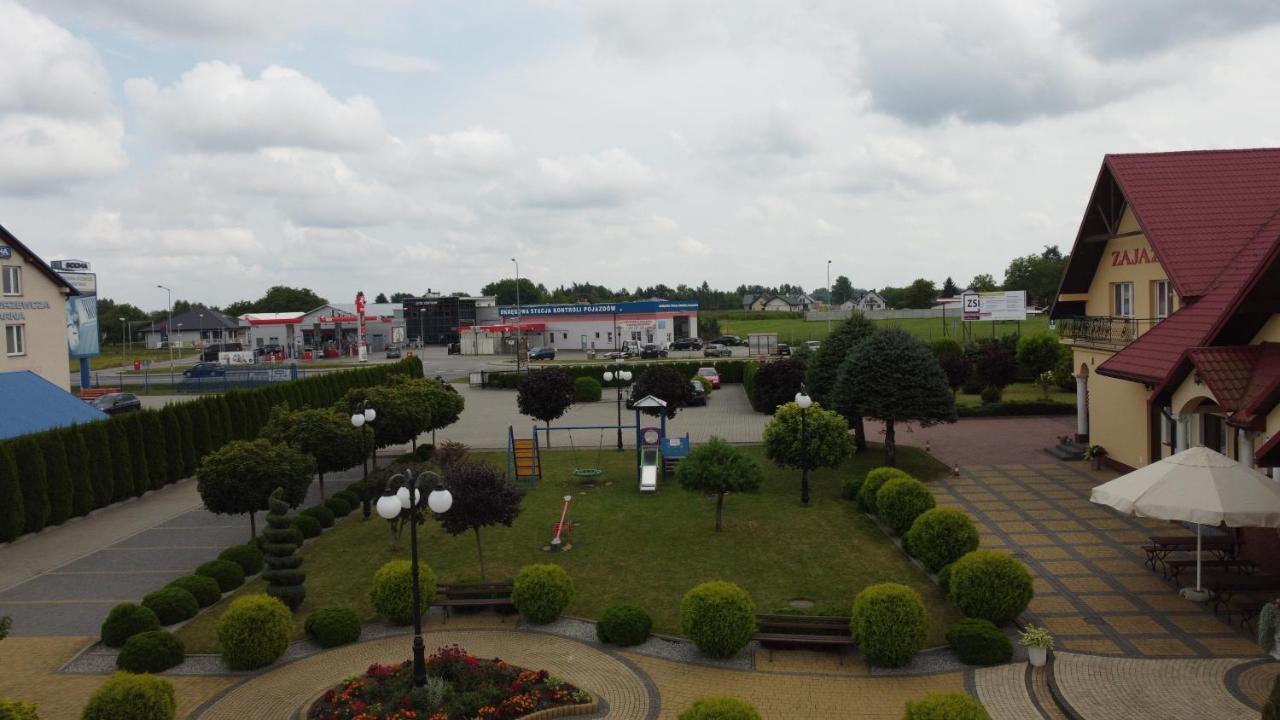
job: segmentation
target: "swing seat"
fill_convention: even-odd
[[[577,468],[572,471],[572,475],[577,478],[594,478],[603,474],[603,470],[599,468]]]

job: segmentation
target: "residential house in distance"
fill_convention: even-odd
[[[796,295],[786,296],[776,294],[744,295],[742,300],[743,310],[762,311],[793,312],[803,312],[812,308],[820,303],[806,293]]]
[[[193,307],[192,309],[173,317],[171,327],[168,316],[142,330],[145,346],[152,349],[166,347],[167,341],[172,340],[176,347],[203,347],[208,344],[238,342],[243,341],[243,334],[238,320],[217,310],[204,307]]]
[[[863,312],[887,309],[887,304],[883,297],[876,291],[872,290],[863,293],[858,297],[849,299],[840,305],[840,309],[846,313],[855,309]]]

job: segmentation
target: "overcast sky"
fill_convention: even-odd
[[[387,0],[0,0],[0,222],[47,259],[73,257],[93,262],[102,295],[154,309],[164,305],[163,283],[180,298],[220,304],[258,296],[273,283],[309,287],[337,302],[365,292],[471,290],[514,271],[550,286],[579,280],[629,287],[666,283],[825,285],[827,258],[859,288],[906,284],[915,277],[968,279],[983,271],[1000,277],[1009,259],[1054,243],[1069,248],[1103,153],[1280,145],[1280,4],[1269,0],[893,1],[634,0],[630,2],[429,3]]]

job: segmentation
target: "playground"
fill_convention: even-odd
[[[869,520],[839,495],[841,480],[880,464],[881,455],[875,451],[857,456],[838,469],[812,472],[813,507],[799,507],[799,473],[779,468],[766,461],[761,447],[744,448],[765,467],[766,478],[759,494],[732,496],[726,499],[724,531],[714,532],[714,500],[685,491],[671,479],[658,479],[656,492],[639,492],[635,449],[611,450],[608,435],[598,463],[599,475],[585,480],[572,474],[581,465],[596,464],[598,432],[583,431],[592,437],[588,447],[575,452],[568,447],[542,452],[542,481],[524,497],[522,512],[511,528],[489,526],[482,531],[488,579],[509,578],[521,565],[550,561],[547,547],[564,508],[564,495],[572,496],[568,518],[573,522],[572,550],[553,556],[573,576],[577,591],[567,614],[595,619],[612,603],[626,601],[644,608],[653,616],[655,632],[678,634],[678,606],[685,591],[704,580],[723,578],[745,587],[763,612],[784,608],[792,599],[812,600],[820,606],[847,607],[858,590],[875,582],[896,581],[915,587],[924,598],[933,623],[929,644],[942,644],[946,625],[956,618],[936,588]],[[375,619],[368,600],[368,581],[384,562],[404,557],[407,547],[392,547],[386,522],[353,517],[304,548],[308,594],[297,617],[296,637],[303,637],[302,620],[314,608],[337,604],[353,607],[365,622]],[[420,539],[422,556],[443,583],[480,579],[474,540],[470,533],[449,537],[433,522],[426,522]],[[216,620],[230,600],[225,599],[179,631],[190,653],[214,652]],[[916,448],[899,449],[902,469],[924,479],[939,477],[946,468]],[[474,453],[473,457],[503,467],[507,452]],[[261,580],[254,580],[238,592],[262,592]]]

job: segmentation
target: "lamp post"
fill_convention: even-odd
[[[178,333],[178,340],[179,346],[178,359],[181,359],[181,335],[183,323],[177,323]],[[170,371],[172,375],[173,368],[172,361],[171,364]],[[172,355],[172,349],[171,352]]]
[[[832,262],[829,258],[827,261],[827,308],[828,306],[827,314],[828,316],[827,323],[828,335],[831,331],[831,315],[833,300],[831,293],[830,271]]]
[[[122,324],[121,353],[122,364],[121,367],[121,373],[125,372],[124,371],[126,360],[126,345],[128,333],[127,326],[127,319],[122,317],[123,318],[119,318]]]
[[[165,335],[168,341],[170,360],[170,369],[172,372],[173,366],[173,353],[172,340],[170,336],[172,331],[172,292],[170,288],[157,284],[157,288],[165,290],[168,297],[168,323],[166,324]]]
[[[802,382],[800,392],[796,393],[795,400],[801,410],[802,415],[801,460],[802,475],[801,496],[801,505],[807,507],[810,499],[808,478],[809,470],[809,460],[807,436],[807,411],[812,404],[812,400],[808,395]]]
[[[632,373],[621,368],[624,359],[620,358],[616,358],[616,372],[606,371],[603,376],[606,383],[617,381],[617,450],[623,450],[623,442],[621,420],[622,397],[621,391],[623,386],[630,381],[632,377]]]
[[[369,406],[368,399],[360,403],[355,412],[351,416],[350,420],[352,425],[361,430],[361,441],[364,489],[362,495],[362,514],[365,519],[369,518],[371,513],[371,494],[367,483],[368,473],[368,463],[369,453],[367,447],[367,425],[376,419],[376,410]]]
[[[413,679],[415,687],[425,686],[426,674],[425,649],[422,634],[421,609],[416,528],[419,521],[417,514],[421,500],[418,484],[420,480],[434,481],[435,486],[427,498],[427,507],[434,513],[438,515],[448,512],[452,505],[452,495],[444,486],[439,475],[429,471],[417,474],[410,469],[389,478],[384,494],[377,502],[377,513],[386,520],[394,520],[407,510],[410,526],[411,548],[411,574],[414,621],[413,662]],[[392,483],[399,483],[399,489],[393,494],[391,490]]]
[[[522,326],[522,316],[520,296],[520,274],[518,261],[514,257],[510,259],[515,265],[516,283],[515,281],[517,312],[516,318],[517,330],[517,346],[516,350],[517,368],[517,373],[519,373],[521,366]]]
[[[198,339],[203,347],[204,342],[203,333],[203,321],[204,313],[199,313],[199,335]]]

